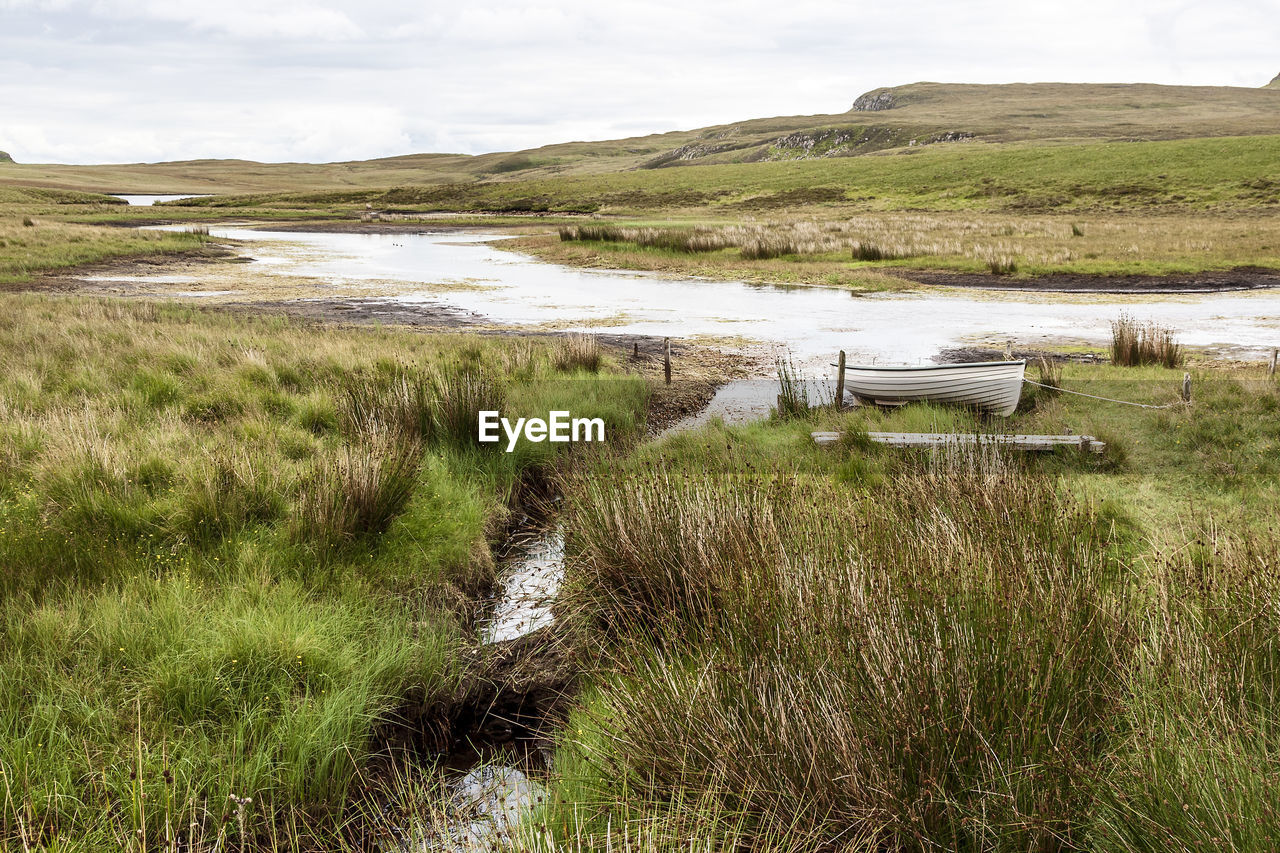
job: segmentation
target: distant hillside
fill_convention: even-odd
[[[0,163],[13,163],[14,161],[12,157],[8,153],[4,151],[0,151]]]
[[[919,146],[1096,140],[1128,141],[1280,134],[1280,76],[1262,88],[1052,83],[987,85],[922,83],[873,90],[856,99],[848,113],[759,119],[712,127],[610,141],[561,143],[523,151],[481,155],[425,154],[330,164],[266,164],[240,160],[201,160],[152,164],[77,166],[0,163],[0,183],[107,192],[233,193],[338,190],[551,178],[699,165],[850,157]]]
[[[1277,74],[1275,78],[1273,78],[1266,88],[1280,88],[1280,74]]]

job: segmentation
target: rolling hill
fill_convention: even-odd
[[[22,164],[0,160],[0,184],[102,192],[253,193],[367,189],[399,186],[538,180],[690,166],[851,157],[924,146],[982,145],[1098,141],[1117,142],[1280,134],[1280,80],[1280,76],[1262,88],[1120,84],[1022,83],[994,85],[919,83],[873,90],[856,99],[847,113],[757,119],[705,128],[608,141],[562,143],[523,151],[478,155],[418,154],[372,160],[317,164],[214,160],[115,165]]]

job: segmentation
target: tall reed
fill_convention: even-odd
[[[1175,340],[1171,329],[1152,322],[1141,324],[1128,313],[1122,313],[1111,324],[1112,335],[1111,350],[1111,362],[1118,366],[1140,366],[1152,364],[1172,368],[1180,366],[1185,362],[1185,351]]]
[[[1063,503],[1050,481],[1031,476],[989,452],[940,456],[921,470],[902,472],[869,500],[819,481],[770,474],[707,482],[664,471],[594,481],[575,503],[576,550],[568,600],[610,638],[608,661],[623,675],[610,677],[590,719],[605,734],[586,757],[601,778],[623,780],[634,796],[662,801],[683,791],[721,792],[726,807],[746,809],[763,827],[804,814],[799,831],[812,845],[839,844],[851,830],[872,833],[879,848],[931,845],[952,849],[1048,849],[1081,841],[1077,817],[1086,812],[1110,722],[1123,698],[1113,675],[1123,669],[1133,641],[1125,633],[1123,597],[1103,594],[1110,568],[1104,542],[1087,513]]]

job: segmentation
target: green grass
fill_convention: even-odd
[[[448,211],[535,212],[634,212],[657,209],[754,210],[775,200],[788,209],[806,205],[797,191],[815,188],[834,189],[815,203],[819,207],[846,206],[861,209],[922,208],[936,210],[1029,210],[1070,209],[1104,211],[1263,209],[1273,203],[1280,136],[1246,136],[1153,142],[1090,142],[1082,144],[929,146],[900,154],[805,161],[715,165],[527,180],[361,190],[192,199],[173,205],[191,207],[334,207]]]
[[[522,443],[512,455],[474,444],[475,407],[500,399],[504,413],[532,414],[559,407],[607,419],[609,441],[624,443],[641,429],[647,389],[638,379],[554,368],[559,353],[549,342],[425,335],[395,330],[331,328],[144,303],[8,294],[0,326],[0,633],[0,769],[8,792],[0,826],[6,844],[63,849],[171,849],[172,833],[211,846],[220,838],[246,844],[253,838],[299,850],[337,844],[360,794],[358,775],[381,747],[373,732],[410,701],[449,701],[473,674],[462,656],[471,601],[494,576],[489,548],[522,484],[564,464],[557,445]],[[251,798],[242,828],[231,796]],[[470,395],[477,375],[489,376],[486,394]]]
[[[30,282],[38,274],[66,269],[112,259],[198,252],[207,240],[206,235],[182,232],[155,232],[107,228],[79,225],[27,215],[0,218],[0,285]]]
[[[1149,215],[1093,215],[1088,218],[1088,235],[1080,234],[1079,222],[1062,216],[996,214],[969,212],[860,213],[841,215],[834,211],[818,216],[780,216],[766,223],[698,225],[670,222],[663,226],[561,226],[558,242],[542,235],[519,238],[512,246],[553,261],[574,265],[635,267],[731,278],[768,276],[777,279],[831,284],[833,277],[854,286],[890,282],[904,270],[928,269],[1025,277],[1058,273],[1093,275],[1172,275],[1247,266],[1280,267],[1280,233],[1263,216]]]

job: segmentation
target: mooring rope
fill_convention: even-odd
[[[1049,385],[1024,378],[1023,382],[1063,393],[1071,394],[1098,400],[1148,409],[1168,409],[1182,404],[1174,403],[1162,405],[1151,405],[1103,397],[1082,392],[1074,391],[1057,386]]]

